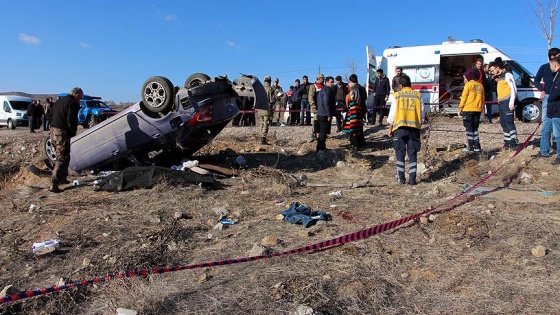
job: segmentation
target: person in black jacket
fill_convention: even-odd
[[[560,165],[560,78],[559,74],[560,68],[560,57],[555,57],[550,60],[550,67],[553,73],[555,72],[550,93],[548,100],[547,110],[546,115],[550,120],[552,124],[552,128],[556,141],[558,150],[557,151],[557,156],[555,160],[550,164],[556,165]]]
[[[318,130],[319,132],[317,140],[316,153],[326,150],[326,137],[330,132],[330,128],[332,120],[332,117],[336,115],[335,100],[335,95],[332,87],[334,82],[333,77],[329,76],[325,80],[326,86],[320,90],[317,94],[317,102],[316,100],[317,112]]]
[[[78,112],[80,108],[80,100],[84,94],[82,88],[76,87],[70,91],[70,94],[59,98],[52,106],[52,117],[50,129],[50,136],[51,142],[55,148],[57,158],[52,172],[51,183],[49,191],[57,193],[61,191],[59,188],[59,183],[68,183],[67,177],[70,160],[70,141],[72,137],[76,135],[78,124]]]
[[[301,105],[304,91],[304,87],[300,84],[300,80],[299,79],[295,79],[295,84],[293,88],[292,97],[292,105],[290,113],[290,125],[298,125],[302,122],[301,117],[302,116],[300,111],[301,109]]]
[[[335,94],[336,112],[336,119],[337,129],[339,132],[343,130],[342,129],[344,119],[343,115],[347,110],[345,100],[348,93],[348,86],[346,82],[342,82],[342,76],[337,76],[335,80],[336,80],[336,84],[334,87]]]
[[[374,91],[373,108],[372,123],[375,123],[376,117],[376,113],[379,112],[379,119],[378,124],[382,126],[386,103],[388,99],[390,92],[390,83],[388,79],[384,74],[382,69],[377,69],[377,76],[374,82]]]
[[[29,132],[31,133],[35,133],[34,128],[35,130],[35,113],[36,101],[34,100],[28,105],[27,112],[28,120]]]

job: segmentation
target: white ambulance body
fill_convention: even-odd
[[[373,81],[377,69],[382,69],[390,82],[395,75],[395,67],[402,67],[404,73],[411,78],[412,88],[421,92],[426,112],[443,112],[451,114],[456,114],[464,84],[462,75],[466,69],[474,68],[477,58],[482,58],[484,63],[489,63],[500,57],[511,70],[517,85],[517,103],[516,113],[518,118],[526,122],[539,122],[541,117],[540,91],[534,86],[534,76],[517,62],[496,48],[479,40],[472,40],[471,42],[455,41],[436,45],[401,47],[391,47],[384,50],[382,56],[375,56],[369,47],[366,47],[368,58],[368,70],[369,84],[368,93],[372,91]],[[387,103],[387,108],[395,100],[391,95]],[[498,113],[497,104],[493,106],[494,115]]]
[[[32,99],[28,97],[15,95],[0,95],[0,127],[5,126],[9,129],[13,129],[17,126],[27,126],[28,124],[27,108],[32,101]]]

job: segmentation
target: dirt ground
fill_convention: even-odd
[[[297,314],[355,314],[552,314],[560,311],[560,179],[560,167],[549,164],[553,159],[543,160],[529,157],[538,151],[539,131],[526,149],[511,159],[514,152],[501,150],[501,129],[498,123],[481,125],[482,155],[468,154],[454,146],[465,142],[464,129],[458,119],[439,117],[426,126],[419,160],[420,182],[417,186],[399,185],[395,180],[396,165],[391,142],[386,136],[386,126],[366,126],[367,148],[351,155],[347,137],[333,133],[327,141],[328,152],[319,158],[314,153],[315,143],[307,143],[311,127],[271,127],[268,146],[260,146],[257,127],[227,127],[209,146],[202,149],[195,158],[228,167],[238,154],[248,161],[236,176],[216,175],[217,184],[213,189],[157,183],[154,187],[118,192],[95,191],[92,186],[65,185],[62,194],[48,193],[49,175],[34,175],[26,167],[30,162],[42,169],[42,143],[47,132],[29,134],[26,128],[0,129],[0,289],[12,284],[14,291],[31,290],[128,271],[162,267],[174,267],[250,256],[251,249],[260,245],[263,253],[292,250],[401,218],[448,203],[448,210],[364,240],[322,250],[230,265],[192,269],[140,278],[114,280],[0,305],[0,314],[116,314],[117,308],[133,309],[142,314]],[[333,219],[307,228],[276,219],[279,213],[296,200],[316,210],[325,210]],[[59,238],[62,250],[44,255],[32,254],[32,243]],[[498,172],[469,196],[451,199],[499,168]],[[538,125],[517,122],[520,141],[524,141]],[[237,224],[215,229],[222,210]],[[70,179],[94,180],[92,175],[73,173]],[[307,177],[307,186],[293,180]]]

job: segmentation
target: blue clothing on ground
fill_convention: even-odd
[[[312,226],[318,220],[323,220],[328,221],[328,215],[323,211],[313,211],[308,207],[298,202],[293,202],[287,210],[282,211],[281,213],[284,217],[285,221],[295,224],[302,224],[305,228]]]

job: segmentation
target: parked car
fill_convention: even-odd
[[[5,126],[9,129],[15,129],[16,126],[27,126],[28,124],[27,108],[32,101],[32,99],[28,97],[13,95],[0,95],[0,126]]]
[[[78,124],[83,126],[85,128],[90,128],[100,122],[105,120],[119,112],[114,110],[100,99],[103,98],[94,96],[84,95],[80,101],[80,109],[78,113]],[[60,97],[68,95],[68,93],[60,93],[58,96]]]
[[[101,101],[101,97],[95,97],[84,95],[80,102],[80,109],[78,113],[78,123],[85,128],[90,128],[102,121],[103,121],[114,115],[116,115],[118,112],[109,107],[105,102]]]
[[[243,75],[232,82],[225,76],[216,77],[212,79],[204,73],[195,73],[187,78],[183,87],[174,87],[168,78],[157,76],[149,78],[142,86],[141,101],[124,110],[84,132],[77,135],[71,139],[71,156],[70,169],[74,171],[114,169],[122,165],[153,165],[172,164],[184,157],[192,155],[212,140],[239,112],[236,101],[241,97],[254,97],[255,108],[264,109],[268,108],[266,92],[261,82],[255,76]],[[48,136],[44,144],[47,163],[52,165],[56,160],[56,153]]]

